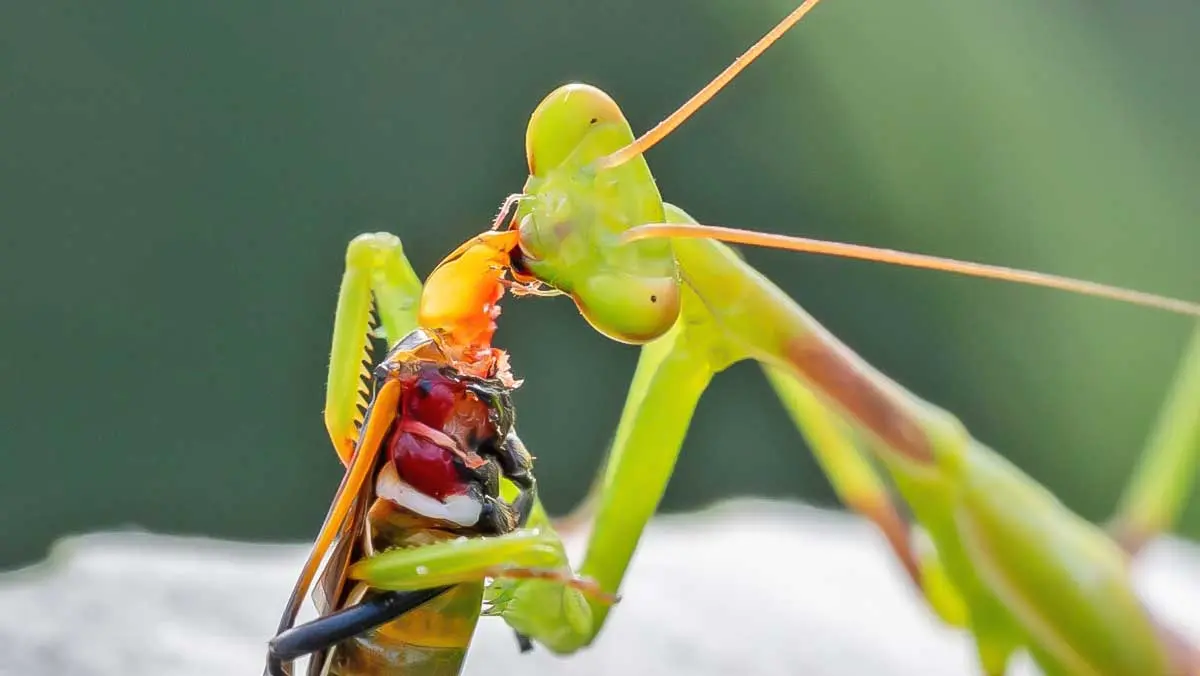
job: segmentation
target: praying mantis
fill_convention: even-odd
[[[325,419],[340,455],[349,465],[361,442],[352,404],[358,396],[361,348],[372,299],[389,345],[419,329],[435,333],[467,355],[490,348],[499,281],[515,295],[568,295],[594,329],[618,341],[643,347],[606,465],[588,502],[594,521],[577,575],[616,595],[643,529],[659,505],[700,397],[717,373],[742,360],[756,360],[844,503],[877,525],[920,594],[942,621],[973,633],[983,674],[1003,674],[1014,652],[1025,649],[1047,674],[1200,674],[1200,654],[1150,615],[1130,586],[1128,563],[1143,541],[1168,528],[1188,492],[1200,430],[1200,331],[1194,341],[1140,473],[1135,478],[1111,535],[1074,514],[1030,478],[970,434],[954,416],[917,397],[861,359],[720,240],[896,263],[1055,287],[1200,317],[1200,307],[1191,303],[1041,274],[857,246],[700,226],[686,211],[663,201],[642,155],[703,104],[818,3],[806,0],[734,64],[665,121],[637,139],[614,100],[592,86],[573,84],[555,90],[533,111],[525,139],[530,175],[521,191],[508,200],[493,228],[471,239],[444,260],[422,286],[394,235],[363,235],[351,244],[336,321]],[[500,559],[567,565],[540,504],[524,530],[479,540],[468,549],[437,545],[380,552],[352,568],[350,575],[374,588],[401,592],[482,579]],[[597,639],[611,604],[552,579],[495,580],[488,591],[493,610],[523,635],[559,654],[578,651]],[[537,546],[556,554],[536,559]],[[896,495],[913,518],[908,524]]]

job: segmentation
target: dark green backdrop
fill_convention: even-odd
[[[340,474],[320,421],[330,324],[345,242],[365,229],[400,233],[420,273],[489,220],[502,197],[523,184],[523,123],[542,95],[561,82],[580,78],[609,90],[640,130],[666,114],[788,10],[787,1],[417,2],[42,0],[0,6],[0,567],[36,559],[61,534],[121,526],[259,540],[311,538]],[[747,74],[650,157],[664,194],[704,221],[851,240],[1042,269],[1193,298],[1200,296],[1197,126],[1200,6],[1187,0],[1042,2],[828,0]],[[776,252],[747,254],[859,352],[912,389],[958,413],[976,434],[1014,459],[1091,519],[1107,516],[1153,419],[1191,326],[1178,317],[1044,291]],[[581,495],[613,429],[637,353],[592,334],[567,300],[508,302],[499,338],[527,383],[518,394],[519,420],[552,510],[563,510]],[[703,402],[666,502],[669,509],[693,508],[725,496],[759,494],[831,503],[828,486],[753,367],[722,374]],[[1200,505],[1192,505],[1187,528],[1200,536]]]

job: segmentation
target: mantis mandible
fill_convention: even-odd
[[[876,523],[922,596],[944,621],[973,633],[983,673],[1003,674],[1014,651],[1026,649],[1047,674],[1194,674],[1200,664],[1198,651],[1155,620],[1131,589],[1129,559],[1143,541],[1169,526],[1188,492],[1200,423],[1200,332],[1195,340],[1142,471],[1136,477],[1117,522],[1118,539],[1071,512],[1038,484],[970,434],[954,416],[911,393],[865,362],[720,240],[880,261],[1039,285],[1124,301],[1197,317],[1197,304],[1042,274],[851,245],[701,226],[682,209],[664,202],[642,155],[685,120],[818,3],[807,0],[743,56],[665,121],[637,139],[614,100],[592,86],[573,84],[554,90],[533,112],[525,138],[530,177],[501,213],[515,205],[513,218],[466,242],[432,272],[423,291],[394,236],[366,235],[351,244],[336,326],[326,421],[344,459],[351,455],[352,421],[341,413],[357,390],[357,363],[371,295],[379,310],[383,333],[392,344],[417,326],[444,333],[456,344],[485,344],[462,318],[495,305],[490,283],[504,274],[514,295],[569,295],[592,327],[615,340],[644,346],[605,467],[589,502],[595,517],[579,573],[615,595],[644,527],[657,508],[701,395],[717,372],[748,358],[758,362],[845,504]],[[551,580],[503,580],[490,587],[495,611],[522,634],[560,654],[580,650],[598,637],[610,607],[579,595]],[[355,572],[361,580],[379,589],[411,589],[412,550],[380,552]],[[465,571],[471,561],[450,553],[430,565]],[[909,525],[886,485],[890,482],[916,523]],[[540,511],[532,529],[550,528]],[[913,534],[918,528],[932,546],[922,547]]]

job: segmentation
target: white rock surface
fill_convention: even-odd
[[[541,650],[529,655],[518,654],[511,634],[499,619],[485,619],[468,660],[467,674],[578,675],[623,674],[787,674],[956,675],[977,673],[969,640],[940,626],[917,600],[872,529],[852,517],[789,504],[742,501],[698,514],[656,519],[643,540],[623,592],[624,598],[596,646],[574,657],[557,658]],[[0,674],[98,676],[261,674],[265,645],[307,550],[303,545],[254,545],[133,533],[105,533],[65,539],[44,564],[0,576]],[[1200,642],[1200,546],[1166,539],[1151,547],[1137,566],[1137,582],[1151,606],[1192,639]],[[1017,671],[1033,673],[1026,663]]]

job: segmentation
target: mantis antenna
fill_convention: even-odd
[[[732,243],[810,253],[828,256],[880,262],[909,267],[944,271],[969,276],[987,278],[1072,292],[1200,318],[1200,304],[1158,295],[1066,277],[1019,269],[854,244],[723,227],[692,224],[646,224],[631,228],[621,235],[624,243],[650,238],[693,238],[712,239]]]
[[[628,145],[597,161],[596,169],[612,169],[648,150],[671,133],[710,100],[747,66],[754,61],[813,8],[818,4],[819,0],[806,0],[794,10],[724,70],[673,113]]]
[[[1200,318],[1200,304],[1148,293],[1061,276],[1007,267],[832,241],[757,232],[732,228],[691,224],[646,224],[629,229],[621,236],[624,243],[645,239],[666,237],[715,239],[726,242],[839,257],[888,263],[901,266],[945,271],[968,276],[987,278],[1072,292]],[[628,145],[598,160],[595,167],[602,169],[617,167],[651,148],[677,128],[710,100],[742,71],[818,4],[819,0],[806,0],[674,112]]]

